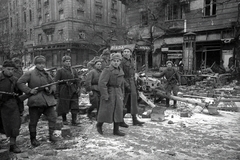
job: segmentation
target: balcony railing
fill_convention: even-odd
[[[165,24],[168,29],[172,31],[174,30],[175,31],[180,31],[184,29],[184,20],[182,19],[177,19],[173,20],[165,21]]]

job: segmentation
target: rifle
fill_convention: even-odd
[[[78,80],[82,78],[74,78],[72,79],[58,80],[58,81],[47,84],[39,87],[33,88],[36,89],[38,91],[44,90],[45,88],[59,83],[68,82]],[[29,94],[24,94],[18,97],[20,100],[21,101],[23,101],[32,96],[34,94],[27,93]]]
[[[10,95],[14,96],[18,96],[18,94],[13,92],[8,92],[0,91],[0,94]]]

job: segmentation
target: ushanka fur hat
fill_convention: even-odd
[[[46,58],[44,56],[40,55],[38,57],[37,55],[34,59],[34,63],[35,65],[41,63],[46,63]]]
[[[5,67],[15,67],[16,69],[16,67],[13,61],[9,60],[6,60],[4,61],[2,66]]]
[[[71,60],[71,57],[67,55],[66,55],[62,57],[62,62],[66,61],[67,60]]]
[[[110,56],[110,60],[118,59],[122,60],[122,55],[119,53],[112,53]]]

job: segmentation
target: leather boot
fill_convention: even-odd
[[[167,97],[166,99],[166,107],[169,107],[169,101],[170,101]]]
[[[142,122],[138,120],[136,114],[132,115],[133,126],[134,125],[142,126],[145,122]]]
[[[64,125],[68,125],[66,114],[63,114],[62,116],[62,120]]]
[[[36,147],[40,145],[39,141],[37,141],[36,136],[36,132],[30,132],[30,138],[32,146]]]
[[[123,122],[120,122],[119,125],[121,127],[128,128],[129,126],[129,125],[125,123],[124,118],[127,112],[127,110],[124,110],[123,113]]]
[[[174,100],[174,104],[173,108],[177,108],[177,102],[178,101]]]
[[[96,126],[98,133],[102,135],[103,133],[102,128],[103,122],[97,122]]]
[[[77,122],[77,114],[76,113],[72,113],[72,125],[75,126],[79,125],[81,123]]]
[[[17,145],[16,144],[16,137],[10,137],[10,147],[9,151],[15,153],[21,153],[21,151]]]
[[[119,123],[114,123],[114,125],[113,134],[119,136],[125,136],[125,133],[119,131]]]

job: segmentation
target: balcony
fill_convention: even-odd
[[[182,31],[184,28],[184,20],[182,19],[174,19],[176,20],[165,21],[165,25],[166,27],[169,31],[178,32]]]
[[[45,33],[49,34],[52,34],[54,32],[55,28],[55,23],[53,22],[49,22],[42,24],[42,29]]]

